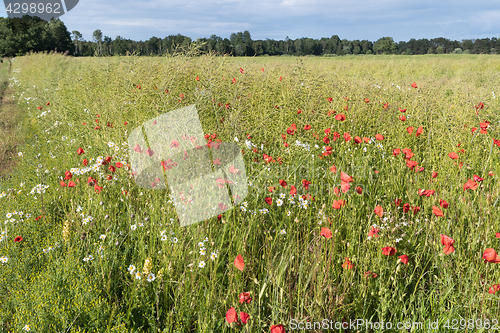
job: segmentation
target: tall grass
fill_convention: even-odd
[[[358,319],[393,323],[393,330],[369,329],[362,325],[351,331],[397,331],[396,322],[421,322],[438,321],[442,332],[451,331],[452,319],[478,320],[473,324],[499,318],[498,297],[487,290],[500,281],[497,265],[482,260],[484,249],[499,248],[495,233],[500,231],[498,208],[498,147],[492,144],[498,137],[499,114],[498,91],[500,61],[496,56],[459,55],[310,58],[275,58],[165,57],[72,58],[46,54],[34,54],[16,59],[11,83],[15,88],[20,111],[28,115],[22,126],[26,144],[19,150],[19,165],[9,181],[2,184],[0,216],[4,219],[0,255],[9,260],[0,265],[0,330],[21,331],[28,326],[34,332],[231,332],[269,332],[272,325],[283,324],[286,330],[327,319],[337,323]],[[237,140],[244,154],[250,191],[243,204],[208,220],[186,227],[180,227],[168,190],[144,190],[137,186],[129,169],[127,135],[148,120],[169,111],[195,103],[204,131],[227,143]],[[225,315],[231,307],[251,315],[246,324],[228,323]],[[408,168],[403,151],[395,157],[392,149],[410,148],[422,172]],[[84,158],[93,166],[107,156],[113,157],[111,163],[79,175]],[[441,233],[455,239],[453,254],[442,253]],[[463,190],[464,184],[475,175],[485,178],[475,190]],[[342,172],[354,178],[346,192],[340,190]],[[67,171],[71,171],[75,187],[60,187]],[[103,189],[99,193],[86,182],[91,175]],[[246,264],[241,272],[232,262],[240,254]],[[251,303],[238,303],[241,292],[250,292]],[[383,255],[383,247],[395,247],[396,256]],[[490,121],[486,134],[479,132],[480,122]],[[121,161],[124,165],[112,173],[107,167]],[[405,203],[421,210],[403,213]],[[368,237],[371,227],[379,228],[378,237]],[[346,205],[336,210],[333,203],[344,198]],[[327,145],[323,140],[327,127],[332,130]],[[369,142],[353,143],[356,136],[369,138]],[[444,211],[442,218],[433,213],[433,205]],[[324,227],[332,231],[332,238],[321,236]],[[383,207],[382,218],[374,214],[375,206]],[[432,196],[418,195],[423,190],[436,190]],[[325,145],[332,147],[332,155],[323,155]],[[46,190],[29,192],[38,185],[47,185]],[[457,161],[447,156],[450,152],[459,152]],[[297,187],[297,196],[290,196],[291,185]],[[440,199],[449,202],[449,208],[440,207]],[[263,154],[273,157],[275,162],[265,162]],[[337,114],[345,114],[345,121],[335,120]],[[312,182],[308,190],[303,185],[303,179]],[[343,136],[347,131],[352,138],[348,143]],[[407,254],[409,261],[406,265],[400,257]],[[296,133],[286,133],[296,123]],[[486,107],[475,112],[481,101]],[[424,133],[414,135],[421,125]],[[341,134],[335,142],[332,133]],[[86,153],[77,155],[80,146]],[[420,331],[417,325],[408,331]]]

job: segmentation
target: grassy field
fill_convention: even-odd
[[[0,186],[0,332],[288,332],[302,329],[313,332],[484,332],[500,327],[500,274],[496,249],[500,249],[499,179],[500,113],[499,101],[500,57],[492,55],[364,56],[323,58],[307,57],[224,58],[214,56],[153,58],[142,57],[74,58],[57,55],[37,54],[17,58],[12,64],[10,83],[20,118],[17,135],[24,139],[13,157],[17,167]],[[180,226],[172,190],[138,187],[130,157],[137,152],[128,140],[133,130],[159,115],[195,104],[205,136],[196,142],[231,142],[237,144],[243,155],[249,194],[231,210],[210,209],[213,217],[185,227]]]

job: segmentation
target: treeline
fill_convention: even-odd
[[[179,48],[194,44],[198,44],[198,49],[202,54],[213,52],[221,55],[240,56],[291,55],[302,56],[306,55],[323,56],[333,56],[367,54],[404,54],[408,55],[435,54],[457,54],[461,53],[480,54],[500,54],[500,40],[496,38],[470,39],[465,39],[461,41],[453,41],[445,38],[423,39],[395,42],[392,37],[383,37],[374,42],[366,40],[353,40],[341,39],[336,34],[329,38],[314,39],[310,38],[291,39],[287,37],[283,40],[252,40],[249,30],[231,34],[229,38],[224,38],[214,35],[209,38],[201,38],[194,41],[189,37],[180,34],[167,36],[163,38],[153,37],[145,41],[135,41],[118,36],[114,39],[103,35],[100,29],[93,31],[92,41],[86,41],[79,31],[74,31],[70,34],[62,21],[58,19],[54,19],[49,22],[27,15],[22,18],[0,18],[0,54],[4,56],[23,55],[27,52],[49,51],[56,49],[74,56],[108,56],[133,54],[137,55],[158,56],[175,53]]]

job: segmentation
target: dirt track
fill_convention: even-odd
[[[20,119],[16,103],[13,101],[12,96],[14,93],[14,89],[8,86],[11,66],[9,61],[6,57],[1,65],[0,74],[0,159],[0,182],[10,178],[11,171],[16,167],[17,147],[23,142],[21,141],[22,135],[20,126],[18,126]]]

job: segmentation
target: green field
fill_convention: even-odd
[[[343,324],[346,332],[484,332],[500,327],[500,274],[495,250],[500,250],[499,178],[500,116],[500,57],[493,55],[461,55],[231,58],[210,56],[75,58],[49,54],[34,54],[14,59],[9,80],[22,121],[18,134],[24,143],[12,157],[17,165],[0,187],[0,332],[187,332],[282,332],[280,323],[286,331],[337,332]],[[233,208],[191,225],[181,227],[169,189],[143,189],[136,184],[130,160],[129,135],[149,119],[195,104],[207,140],[236,143],[243,154],[249,194]],[[234,260],[240,254],[245,266]]]

